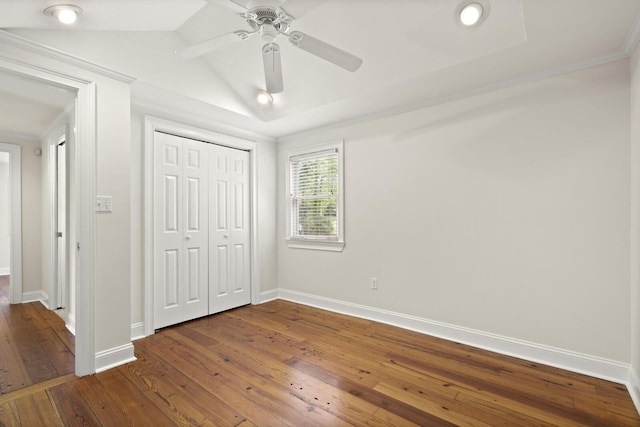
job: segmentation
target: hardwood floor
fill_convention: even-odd
[[[137,361],[96,375],[82,378],[64,377],[0,397],[0,426],[173,426],[341,426],[345,425],[398,426],[640,426],[640,419],[624,386],[512,358],[373,322],[349,317],[283,301],[273,301],[259,306],[249,306],[168,328],[135,343]]]
[[[65,327],[63,320],[54,313],[48,310],[39,302],[9,305],[9,281],[8,276],[0,276],[0,396],[45,381],[74,372],[74,337]]]

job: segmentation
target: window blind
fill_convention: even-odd
[[[338,240],[338,152],[334,149],[290,157],[291,179],[291,210],[292,214],[291,229],[292,238],[323,240]]]

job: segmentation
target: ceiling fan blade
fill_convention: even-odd
[[[240,8],[244,10],[242,11],[247,11],[245,10],[249,9],[249,0],[226,0],[233,4],[232,8],[233,7],[239,10]]]
[[[263,56],[266,88],[267,92],[272,94],[284,91],[282,70],[279,45],[275,43],[268,43],[263,46]]]
[[[243,30],[238,30],[195,45],[184,48],[178,49],[174,52],[185,58],[191,59],[232,44],[238,41],[245,40],[256,32],[250,32]]]
[[[287,13],[296,19],[300,19],[300,18],[323,4],[327,0],[286,0],[279,6],[285,9]]]
[[[363,61],[359,58],[351,54],[340,49],[308,35],[298,31],[292,31],[288,40],[295,46],[330,62],[349,71],[354,72],[359,69]]]

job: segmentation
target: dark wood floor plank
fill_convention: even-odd
[[[18,410],[16,406],[14,401],[0,403],[0,426],[7,427],[17,427],[22,426],[19,415]]]
[[[63,344],[70,353],[74,354],[75,344],[75,337],[66,327],[64,320],[53,311],[48,309],[41,304],[37,304],[36,308],[46,321],[52,331],[56,334],[59,339],[59,342]]]
[[[375,406],[362,401],[352,393],[341,390],[314,378],[292,370],[284,361],[289,356],[287,355],[282,359],[266,354],[261,344],[252,339],[242,343],[242,345],[236,345],[236,341],[223,334],[217,337],[218,346],[223,346],[236,353],[250,366],[249,373],[253,376],[268,377],[270,381],[281,385],[282,392],[288,393],[312,407],[332,413],[336,417],[354,422],[358,425],[384,425],[392,420],[399,421],[392,413],[385,413]],[[402,422],[407,424],[406,419]]]
[[[494,396],[502,396],[505,403],[512,402],[530,407],[541,413],[551,414],[556,417],[558,422],[568,424],[570,419],[578,423],[588,423],[584,425],[607,425],[606,421],[597,419],[588,414],[572,408],[568,408],[562,404],[542,398],[536,394],[528,394],[526,390],[527,386],[522,387],[518,384],[499,382],[491,375],[480,376],[477,371],[460,371],[457,366],[452,367],[445,364],[435,364],[427,360],[417,358],[399,354],[389,354],[390,362],[418,372],[449,379],[455,384],[463,385],[468,390],[480,390],[484,393]]]
[[[40,391],[15,401],[15,405],[20,418],[20,424],[24,426],[33,426],[62,427],[65,425],[60,418],[51,401],[48,394],[44,391]]]
[[[32,394],[41,392],[46,390],[68,382],[76,378],[74,374],[69,374],[64,376],[59,377],[40,383],[32,385],[28,387],[17,390],[7,394],[0,395],[0,403],[9,402],[13,400],[20,399],[24,397]]]
[[[0,396],[29,386],[74,372],[75,368],[75,362],[73,352],[73,336],[66,328],[61,318],[38,302],[10,305],[7,300],[4,304],[0,303]],[[0,276],[0,294],[8,296],[8,276]]]
[[[163,360],[144,348],[140,348],[135,352],[139,362],[128,365],[129,372],[147,387],[153,390],[162,400],[167,401],[171,398],[178,401],[177,406],[193,408],[193,413],[190,409],[190,418],[203,418],[202,424],[209,422],[215,425],[235,425],[243,422],[249,425],[254,424],[242,415],[241,411],[235,410],[210,392],[198,382],[198,378],[192,378],[185,375],[164,362]]]
[[[454,424],[446,420],[423,411],[421,408],[414,407],[394,398],[374,390],[373,388],[363,387],[359,384],[340,376],[320,364],[316,365],[305,360],[296,358],[292,358],[286,362],[295,369],[299,371],[356,396],[363,401],[381,408],[398,415],[410,422],[421,425],[438,426],[453,426]]]
[[[159,426],[378,426],[640,426],[640,418],[624,386],[373,322],[283,301],[274,301],[257,306],[249,306],[161,330],[152,336],[135,342],[137,361],[102,373],[79,379],[69,375],[0,396],[0,426],[38,425],[51,418],[50,425]],[[26,323],[36,328],[26,334],[38,339],[20,344],[24,352],[21,362],[25,367],[46,360],[57,370],[64,365],[68,349],[53,325],[57,319],[38,305],[9,311],[9,322],[0,309],[0,322],[11,323],[21,334]],[[16,355],[0,347],[0,362]]]
[[[49,389],[47,391],[61,419],[66,426],[99,426],[100,423],[91,406],[82,394],[74,386],[74,380],[68,382]]]
[[[189,348],[189,353],[198,358],[202,362],[213,356],[222,362],[221,370],[228,372],[232,388],[239,390],[243,389],[247,397],[262,408],[268,408],[276,413],[280,414],[283,419],[288,420],[298,419],[299,421],[308,425],[344,425],[342,421],[329,412],[322,410],[318,406],[308,404],[292,393],[290,384],[274,381],[270,373],[262,370],[260,366],[253,366],[231,346],[217,345],[214,352],[199,352],[188,342],[181,340],[180,345]],[[180,334],[171,334],[171,338],[180,340]]]
[[[403,341],[402,344],[408,349],[421,349],[414,354],[430,354],[434,356],[451,354],[451,360],[465,361],[459,357],[466,357],[474,359],[476,364],[495,365],[495,369],[500,372],[497,385],[503,384],[504,391],[509,394],[509,384],[517,384],[520,389],[531,395],[570,407],[574,407],[574,401],[579,399],[582,404],[579,408],[587,413],[603,400],[603,396],[598,396],[597,390],[602,389],[613,394],[609,402],[601,404],[601,409],[625,416],[635,413],[635,409],[627,397],[628,393],[624,386],[605,381],[578,375],[550,367],[542,367],[534,363],[487,352],[467,346],[460,345],[456,347],[442,340],[436,340],[430,343],[431,349],[421,348],[415,344],[426,341],[413,338],[410,343]],[[398,342],[391,334],[384,334],[383,341],[388,342]],[[447,352],[448,347],[453,347]]]
[[[112,398],[108,391],[97,378],[96,374],[73,380],[73,385],[77,392],[81,394],[92,409],[97,419],[105,426],[131,426],[135,425],[134,420],[129,417],[121,408],[119,404]]]
[[[129,379],[122,375],[120,369],[115,369],[96,375],[98,380],[107,392],[110,398],[114,400],[121,409],[132,421],[132,425],[137,426],[146,426],[175,425],[169,417],[157,406],[149,398],[145,390],[138,389]]]
[[[499,364],[494,366],[494,363],[488,363],[485,361],[475,361],[470,363],[469,359],[470,355],[465,352],[462,358],[459,357],[458,363],[463,369],[468,370],[470,365],[481,370],[485,370],[493,375],[504,375],[510,373],[510,371]],[[438,355],[432,352],[434,351],[430,349],[430,351],[416,355],[424,357],[425,353],[431,356],[437,356],[445,359],[447,364],[448,364],[456,360],[455,351],[453,355],[448,355],[445,353]],[[572,406],[573,402],[571,398],[564,397],[564,404],[568,406]],[[533,387],[528,391],[534,394],[540,390]],[[527,380],[519,383],[525,385],[522,387],[529,387]],[[379,347],[384,348],[386,344],[383,342],[379,342]],[[552,399],[563,399],[562,395],[559,396],[555,395]],[[539,381],[542,385],[542,387],[546,387],[548,384]],[[338,343],[340,340],[333,340],[334,343]],[[412,340],[411,342],[412,346],[416,343]],[[337,333],[342,333],[342,331],[337,331]],[[451,343],[448,344],[451,348]]]
[[[75,372],[75,364],[74,355],[60,339],[53,329],[50,328],[44,331],[45,340],[41,343],[44,354],[47,359],[50,360],[57,373],[57,376],[66,375],[66,374]]]
[[[366,352],[370,357],[365,358],[359,357],[352,357],[353,343],[346,347],[337,342],[338,338],[335,331],[319,330],[307,326],[307,336],[313,336],[312,340],[299,341],[290,339],[275,334],[268,330],[266,338],[276,342],[281,342],[283,346],[265,344],[266,351],[271,351],[271,348],[281,348],[282,360],[295,356],[314,361],[319,364],[324,364],[331,367],[334,372],[339,372],[343,376],[368,387],[372,387],[379,382],[380,378],[375,375],[377,365],[372,360],[376,350],[370,350],[374,353],[369,353],[368,348],[361,343],[360,350]],[[214,331],[227,336],[230,339],[235,339],[243,333],[237,329],[239,324],[243,323],[242,319],[234,318],[229,327]],[[305,327],[297,324],[291,325],[291,329],[297,329],[301,332]],[[253,336],[249,345],[256,341],[257,337]],[[260,331],[260,327],[255,325],[253,329]],[[265,340],[264,335],[260,338]]]
[[[186,376],[198,379],[199,384],[216,397],[231,407],[236,408],[248,419],[255,424],[291,426],[297,424],[292,420],[288,421],[272,411],[273,407],[268,403],[252,399],[245,384],[238,387],[233,372],[229,370],[223,357],[207,358],[187,346],[183,346],[163,336],[157,336],[144,345],[149,345],[149,350],[158,355],[166,363]]]
[[[0,311],[0,364],[0,394],[8,393],[28,386],[32,384],[30,377],[22,359],[20,352],[16,344],[16,340],[13,333],[10,329],[5,320],[4,313]]]

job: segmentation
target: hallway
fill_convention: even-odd
[[[0,395],[15,391],[51,379],[73,373],[75,368],[74,361],[74,337],[65,327],[63,320],[53,312],[47,309],[39,302],[9,305],[9,276],[0,276]]]

